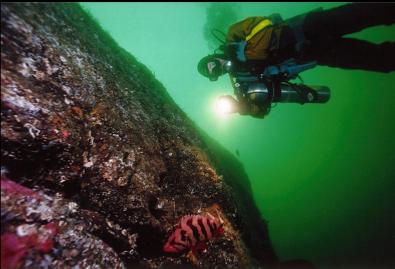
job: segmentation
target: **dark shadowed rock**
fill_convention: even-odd
[[[176,105],[150,71],[120,47],[76,4],[1,4],[1,162],[9,179],[2,178],[2,263],[4,254],[9,266],[18,264],[28,268],[59,268],[100,264],[106,268],[135,267],[150,268],[244,268],[274,264],[277,260],[268,236],[267,227],[253,201],[248,179],[241,164],[230,154],[200,131]],[[209,241],[207,251],[195,258],[187,254],[172,256],[162,252],[163,245],[178,219],[184,215],[207,212],[217,204],[226,224],[226,236]],[[11,246],[18,246],[10,252]]]

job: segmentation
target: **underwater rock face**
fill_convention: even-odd
[[[94,267],[101,266],[108,268],[122,268],[122,263],[115,251],[95,235],[106,231],[106,224],[103,218],[98,214],[79,208],[75,202],[69,201],[60,194],[49,196],[40,191],[34,191],[2,176],[1,183],[1,209],[2,213],[1,256],[1,268],[46,268],[50,267],[57,268],[85,268],[89,265]]]
[[[200,131],[177,106],[151,72],[120,47],[76,4],[57,4],[10,3],[1,5],[1,151],[2,177],[1,189],[2,253],[2,266],[13,268],[20,266],[27,268],[66,267],[84,268],[88,265],[100,265],[106,268],[171,268],[175,267],[214,268],[249,268],[255,266],[275,264],[277,260],[268,236],[266,223],[262,219],[253,201],[248,180],[240,163],[231,155]],[[197,257],[190,254],[170,255],[163,252],[163,245],[177,222],[183,215],[208,213],[216,204],[225,222],[225,235],[208,242],[206,251]]]

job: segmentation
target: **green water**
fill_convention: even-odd
[[[227,77],[220,78],[218,82],[210,82],[197,73],[196,66],[200,58],[211,52],[203,34],[203,28],[206,21],[206,9],[210,3],[82,3],[83,7],[87,9],[120,45],[149,67],[166,87],[177,104],[205,131],[236,155],[236,150],[250,178],[256,202],[263,215],[269,222],[270,235],[280,259],[306,258],[322,268],[326,265],[339,266],[385,264],[394,263],[395,243],[395,209],[395,73],[386,74],[319,67],[303,73],[305,83],[315,85],[328,85],[333,93],[328,104],[320,105],[279,104],[265,120],[236,115],[225,118],[217,117],[214,111],[215,98],[221,94],[232,94],[232,89]],[[250,16],[280,13],[284,19],[320,7],[328,8],[340,5],[340,3],[233,3],[229,6],[237,5],[238,20]],[[376,42],[395,39],[395,25],[388,27],[373,27],[352,36]]]

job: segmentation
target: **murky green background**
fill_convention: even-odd
[[[211,3],[81,3],[114,38],[118,43],[150,68],[165,86],[175,101],[199,126],[233,153],[240,151],[239,159],[243,163],[251,181],[256,202],[264,217],[268,220],[272,240],[280,259],[305,258],[322,267],[326,265],[360,265],[387,264],[394,261],[395,233],[395,73],[386,74],[321,67],[302,73],[305,84],[330,86],[332,93],[331,101],[323,105],[279,104],[265,120],[236,115],[225,118],[218,117],[213,109],[217,95],[233,93],[227,76],[216,82],[210,82],[198,74],[196,66],[200,58],[212,52],[203,34],[203,27],[206,22],[206,9]],[[250,16],[280,13],[284,19],[320,7],[328,8],[340,5],[340,3],[230,3],[228,8],[236,7],[238,20]],[[370,28],[352,36],[376,42],[395,39],[395,25]]]

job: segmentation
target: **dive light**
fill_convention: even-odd
[[[228,95],[222,95],[217,99],[216,108],[217,112],[222,115],[227,114],[229,114],[239,112],[238,102],[232,96]]]

